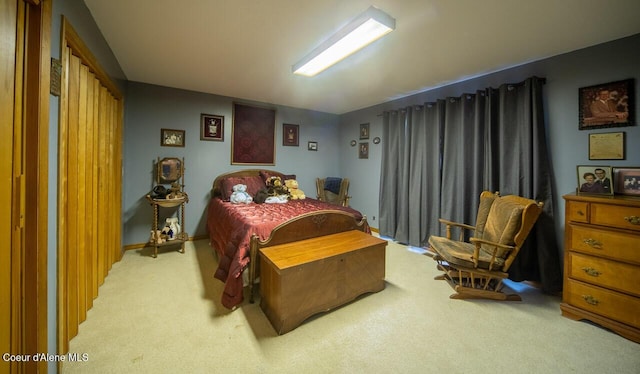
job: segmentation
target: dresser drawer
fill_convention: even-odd
[[[623,232],[609,230],[605,230],[591,226],[575,224],[570,224],[566,228],[571,239],[570,247],[569,249],[604,257],[630,262],[636,264],[640,264],[640,236]]]
[[[590,209],[590,222],[594,224],[614,227],[626,229],[636,230],[640,231],[640,208],[634,207],[629,207],[617,205],[610,205],[598,203],[592,203]]]
[[[569,278],[565,284],[563,300],[568,303],[574,306],[637,328],[640,326],[640,299],[627,295],[577,281]]]
[[[640,267],[596,257],[575,253],[570,253],[568,258],[570,262],[570,272],[569,277],[595,285],[612,289],[635,295],[640,297]]]
[[[571,201],[566,202],[566,217],[568,221],[576,222],[589,223],[589,214],[588,216],[589,208],[589,203],[585,202]]]

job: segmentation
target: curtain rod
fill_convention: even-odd
[[[546,78],[542,77],[542,78],[535,76],[531,76],[533,77],[528,78],[521,82],[517,83],[504,83],[499,86],[499,87],[505,85],[515,85],[524,83],[529,79],[535,79],[539,80],[542,84],[546,84]],[[391,110],[387,110],[387,112],[394,112],[401,111],[398,109],[395,109]],[[376,115],[378,117],[384,116],[383,115],[385,111]],[[461,97],[465,95],[471,95],[467,93],[463,93],[458,97]],[[421,107],[425,105],[412,105],[415,106],[419,106]],[[489,87],[487,88],[491,88],[493,87]]]

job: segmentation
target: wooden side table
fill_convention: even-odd
[[[156,234],[158,230],[161,230],[158,225],[158,221],[160,210],[160,208],[172,208],[177,207],[180,211],[178,216],[179,220],[178,222],[182,228],[178,234],[176,235],[174,239],[167,240],[160,243],[154,235],[151,235],[149,245],[154,246],[154,252],[153,257],[157,258],[158,247],[171,245],[180,244],[180,252],[184,254],[185,243],[188,239],[188,234],[184,231],[185,223],[185,204],[189,201],[187,193],[183,193],[184,197],[173,199],[154,199],[149,195],[145,196],[153,207],[153,217],[152,232]]]

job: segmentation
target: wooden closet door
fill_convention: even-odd
[[[101,69],[67,21],[63,20],[64,44],[62,54],[63,76],[63,87],[61,97],[59,152],[59,246],[58,250],[59,318],[59,353],[67,353],[69,341],[78,333],[79,324],[84,321],[90,308],[113,263],[121,259],[121,169],[122,99],[118,91]]]
[[[9,191],[0,195],[0,204],[3,208],[3,214],[0,214],[0,237],[9,239],[0,241],[0,317],[0,352],[12,352],[12,320],[14,303],[12,301],[12,247],[16,244],[20,247],[19,236],[15,239],[13,233],[20,214],[19,193],[14,178],[14,114],[16,87],[16,60],[19,56],[16,46],[17,30],[17,2],[13,0],[0,0],[0,30],[0,92],[0,130],[5,136],[0,137],[0,167],[0,175],[3,185],[10,187]],[[10,363],[0,359],[0,372],[9,372]],[[21,169],[21,164],[15,166]],[[20,138],[15,140],[22,143]]]
[[[0,245],[0,352],[16,354],[31,354],[47,351],[47,291],[48,147],[51,5],[50,0],[0,0],[0,129],[3,135],[0,139],[0,178],[5,189],[0,196],[0,204],[3,208],[0,218],[0,236],[4,239]],[[46,371],[47,362],[23,362],[0,360],[0,372],[25,372]]]

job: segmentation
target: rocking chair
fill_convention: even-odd
[[[508,270],[515,259],[522,245],[541,213],[543,203],[537,203],[533,200],[513,195],[501,197],[498,192],[494,193],[485,190],[480,197],[480,203],[475,226],[457,223],[442,219],[438,220],[446,226],[446,237],[430,236],[429,241],[430,249],[435,253],[433,258],[437,263],[437,268],[444,273],[434,278],[448,281],[456,292],[449,297],[453,299],[482,298],[497,300],[522,300],[518,294],[507,294],[503,292],[504,285],[503,281],[508,277]],[[451,227],[459,227],[460,235],[458,240],[451,239]],[[465,230],[473,230],[474,234],[467,242],[463,241]]]
[[[317,196],[317,200],[328,202],[330,203],[347,207],[349,206],[349,200],[351,196],[348,196],[349,184],[349,178],[341,178],[330,177],[326,178],[316,178]]]

